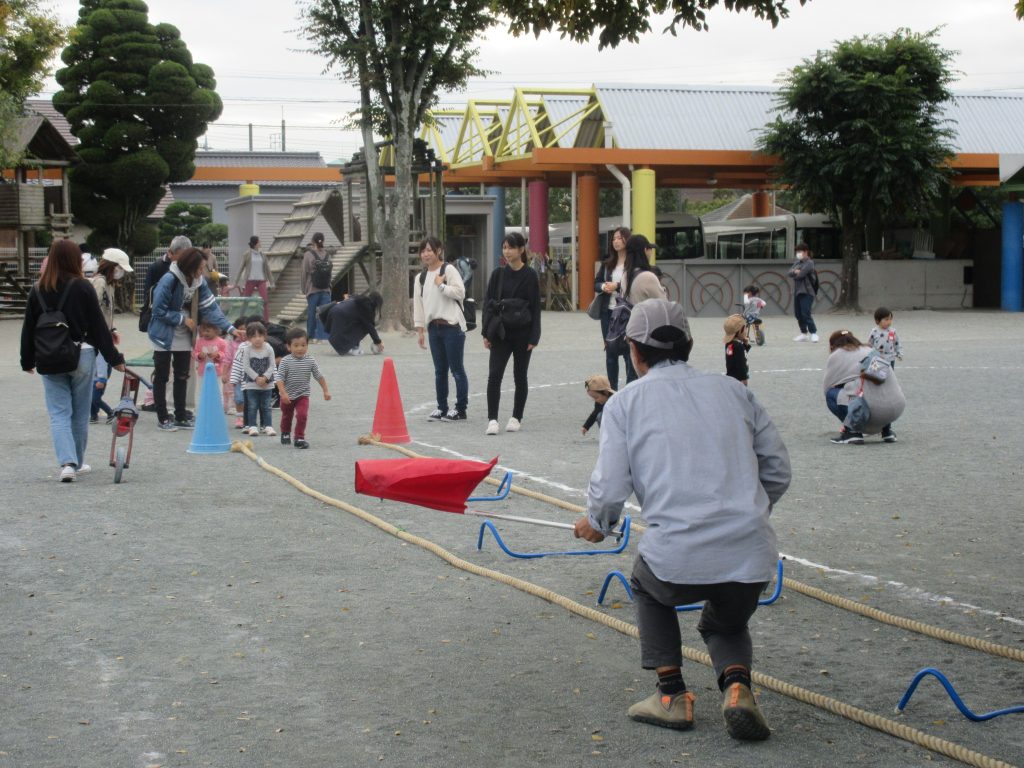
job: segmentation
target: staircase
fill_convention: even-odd
[[[344,204],[341,192],[337,188],[318,191],[302,196],[295,204],[291,213],[284,221],[270,248],[266,253],[268,266],[275,278],[275,287],[269,294],[269,316],[284,324],[296,321],[304,323],[307,310],[306,298],[301,289],[302,260],[316,221],[322,215],[338,240],[344,244],[332,254],[333,264],[332,285],[365,256],[367,250],[365,241],[353,241],[351,237],[346,237]],[[365,221],[365,194],[361,185],[352,186],[352,209]]]

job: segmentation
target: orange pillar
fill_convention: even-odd
[[[752,217],[765,217],[771,215],[770,197],[768,192],[762,190],[754,193],[752,197]]]
[[[580,303],[580,309],[587,309],[594,298],[594,282],[596,271],[596,264],[599,259],[599,188],[597,176],[592,173],[583,173],[578,180],[578,228],[579,266],[578,276],[579,284],[578,294]]]

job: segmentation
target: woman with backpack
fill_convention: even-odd
[[[528,393],[528,369],[532,352],[539,342],[541,327],[539,279],[535,271],[525,264],[526,242],[522,234],[516,232],[506,235],[502,243],[502,254],[506,263],[492,272],[485,297],[482,319],[483,344],[490,352],[487,391],[488,425],[484,434],[497,435],[499,431],[498,412],[502,379],[510,357],[512,358],[515,389],[512,415],[506,426],[506,432],[516,432],[520,430]]]
[[[274,280],[266,258],[260,249],[260,241],[258,236],[254,235],[250,237],[248,250],[243,254],[236,282],[237,286],[242,286],[242,295],[248,297],[257,291],[263,301],[263,323],[269,322],[269,310],[268,289],[274,289]],[[203,254],[203,264],[207,263],[206,258]]]
[[[124,372],[124,358],[116,348],[93,288],[83,277],[81,249],[70,240],[60,240],[51,245],[46,264],[27,301],[21,341],[21,368],[28,373],[38,372],[42,375],[46,404],[57,461],[60,466],[59,480],[68,484],[91,470],[84,460],[87,443],[95,364],[97,349],[116,370]]]
[[[331,258],[324,247],[324,235],[318,232],[313,235],[311,243],[303,256],[301,286],[303,292],[307,299],[307,334],[311,344],[328,339],[328,334],[319,318],[318,309],[331,302],[331,295],[333,266]]]

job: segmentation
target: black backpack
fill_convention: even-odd
[[[808,277],[810,287],[814,295],[818,294],[820,286],[820,282],[818,274],[816,269],[812,269]]]
[[[36,368],[40,374],[53,374],[68,373],[78,368],[81,344],[71,338],[69,323],[63,311],[63,307],[74,281],[70,280],[63,289],[55,309],[51,310],[45,302],[40,292],[34,286],[33,290],[42,312],[36,320],[34,335]]]
[[[330,256],[325,256],[321,258],[314,252],[314,261],[311,273],[311,284],[314,289],[321,290],[327,290],[331,288],[331,284],[333,268]]]
[[[476,301],[471,297],[466,297],[464,302],[456,302],[459,306],[466,320],[467,330],[474,330],[476,327]],[[427,273],[427,269],[423,268],[419,277],[420,291],[422,298]],[[442,262],[439,275],[443,277],[447,266],[447,262]]]

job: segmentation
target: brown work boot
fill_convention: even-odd
[[[687,690],[673,695],[664,694],[659,690],[647,698],[631,706],[627,713],[631,719],[662,727],[680,730],[686,730],[692,728],[694,722],[693,707],[695,696]]]
[[[770,734],[770,729],[763,715],[757,705],[752,692],[746,685],[737,682],[728,686],[724,692],[723,713],[729,734],[732,738],[740,740],[766,740]]]

